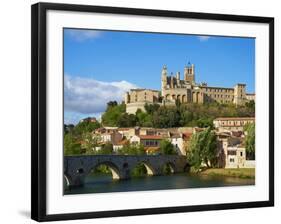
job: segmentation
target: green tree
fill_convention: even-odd
[[[246,153],[248,159],[255,159],[255,124],[253,123],[251,124],[247,124],[244,128],[244,130],[246,133],[245,141]]]
[[[64,155],[77,155],[81,154],[81,147],[80,143],[78,143],[77,139],[75,139],[73,135],[70,133],[64,135]]]
[[[213,119],[209,118],[199,118],[196,122],[197,126],[201,128],[205,128],[209,127],[213,128]]]
[[[114,104],[116,103],[109,103],[105,112],[102,116],[102,124],[108,126],[117,126],[117,122],[120,117],[126,112],[126,105],[124,103],[117,105]]]
[[[255,109],[255,101],[254,100],[250,100],[250,101],[245,103],[245,106],[250,109]]]
[[[66,134],[72,132],[75,126],[72,124],[67,124],[69,125],[64,124],[64,134]]]
[[[98,136],[93,136],[90,132],[86,132],[82,134],[82,141],[84,142],[83,146],[85,149],[85,153],[88,154],[94,154],[95,152],[94,148],[97,146],[98,146],[98,142],[100,141],[100,137]]]
[[[139,177],[146,176],[147,174],[147,170],[144,164],[142,163],[141,163],[137,165],[132,169],[131,174],[132,177]]]
[[[190,141],[187,153],[187,157],[188,161],[190,164],[195,170],[199,170],[202,165],[203,164],[204,164],[208,167],[213,167],[216,165],[217,161],[217,146],[216,137],[214,133],[215,132],[212,132],[210,127],[203,131],[198,133],[193,134]]]
[[[119,150],[119,154],[128,155],[144,155],[145,153],[144,146],[141,144],[132,144],[128,143],[124,145],[122,149]]]
[[[143,110],[138,109],[136,112],[136,124],[137,126],[146,127],[152,127],[152,115],[142,111]]]
[[[180,116],[179,112],[176,107],[168,107],[162,106],[164,107],[161,107],[156,111],[153,113],[152,121],[153,125],[153,127],[158,128],[163,128],[178,127],[179,125]]]
[[[124,113],[122,114],[118,117],[118,118],[116,122],[116,125],[119,127],[132,127],[136,125],[137,119],[135,115],[133,114]]]
[[[180,112],[180,122],[179,122],[181,126],[187,126],[192,122],[193,118],[193,113],[187,110],[184,110]]]
[[[109,101],[107,104],[108,109],[109,107],[113,107],[118,105],[117,101]]]
[[[146,111],[148,114],[152,114],[158,110],[160,106],[159,104],[148,104],[146,103],[144,107]]]
[[[171,142],[165,139],[163,140],[161,140],[160,145],[160,150],[161,154],[166,155],[172,155],[176,154],[176,152],[174,148],[174,147]]]
[[[110,143],[106,143],[100,150],[96,151],[96,154],[101,155],[109,155],[113,154],[113,145]]]
[[[100,127],[100,123],[98,122],[82,121],[84,122],[79,122],[73,129],[73,133],[77,136],[82,136],[82,134],[87,132],[91,132]]]

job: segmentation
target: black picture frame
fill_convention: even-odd
[[[31,57],[32,61],[31,68],[32,77],[31,90],[32,101],[31,110],[31,125],[32,129],[31,138],[32,147],[31,162],[31,172],[32,176],[31,185],[31,218],[38,221],[70,220],[79,219],[109,217],[156,214],[214,210],[261,207],[274,206],[274,18],[266,17],[261,17],[219,14],[159,10],[95,6],[66,4],[44,3],[32,4],[32,13],[31,22],[32,28],[31,32],[32,40]],[[211,20],[224,21],[247,22],[269,24],[269,119],[268,123],[269,127],[269,200],[263,201],[236,203],[212,204],[204,205],[188,206],[166,207],[109,211],[76,213],[64,214],[54,214],[50,215],[46,214],[46,131],[47,125],[46,112],[47,107],[46,102],[46,34],[46,14],[48,10],[57,10],[81,12],[94,12],[129,15],[155,16],[181,18],[187,18]]]

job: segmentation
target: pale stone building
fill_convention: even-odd
[[[137,127],[131,127],[127,128],[118,128],[118,131],[121,135],[122,133],[123,138],[125,138],[129,140],[130,139],[134,136],[139,134],[139,129],[141,128]]]
[[[255,160],[247,160],[246,157],[246,150],[244,145],[243,144],[241,139],[228,137],[229,138],[221,139],[221,148],[222,146],[221,155],[220,166],[226,168],[255,168]]]
[[[160,93],[158,90],[144,89],[131,89],[130,92],[126,92],[125,95],[124,99],[126,106],[126,112],[130,114],[135,114],[138,109],[139,109],[145,112],[145,104],[149,104],[160,103]]]
[[[230,145],[228,142],[228,139],[224,139],[226,140],[223,140],[223,147],[225,158],[225,163],[224,168],[245,168],[246,154],[246,152],[245,147],[239,144],[234,145]]]
[[[242,105],[246,102],[251,100],[255,101],[255,94],[246,93],[246,85],[240,83],[236,84],[233,88],[219,87],[215,87],[209,86],[205,83],[198,84],[195,80],[195,68],[194,64],[189,64],[184,67],[184,76],[182,80],[180,76],[180,72],[176,72],[175,77],[172,72],[169,76],[168,71],[166,66],[163,67],[161,75],[161,91],[156,90],[144,89],[133,89],[125,94],[124,100],[126,105],[126,113],[135,113],[139,109],[145,111],[144,107],[145,103],[151,104],[155,103],[169,105],[174,105],[177,100],[182,103],[209,103],[213,102],[224,103],[232,103],[236,105]]]
[[[249,101],[255,101],[255,94],[251,93],[247,93],[246,95],[246,99]]]
[[[241,105],[250,100],[255,100],[254,94],[246,94],[246,85],[238,83],[233,88],[217,87],[213,87],[209,86],[205,83],[197,84],[195,80],[195,68],[194,64],[188,64],[184,69],[184,77],[181,81],[180,72],[177,72],[175,77],[172,72],[170,76],[168,76],[167,68],[165,65],[162,70],[161,87],[161,91],[164,101],[171,102],[178,100],[182,103],[202,103],[211,102],[228,103],[232,103],[237,105]]]
[[[214,119],[213,123],[215,128],[220,132],[222,132],[226,130],[233,131],[243,131],[244,127],[246,124],[255,123],[255,118],[253,117],[220,117],[222,118],[218,118]]]
[[[176,151],[178,155],[184,155],[184,156],[186,155],[186,151],[184,147],[184,145],[183,134],[181,133],[174,132],[170,132],[170,136],[169,138],[171,142],[171,143],[174,147],[174,148]]]

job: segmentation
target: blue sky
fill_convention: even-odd
[[[183,70],[185,65],[189,62],[195,64],[195,70],[196,82],[207,82],[209,86],[215,86],[232,87],[237,83],[246,83],[247,92],[255,92],[255,40],[252,38],[241,38],[206,36],[174,34],[165,34],[134,32],[126,32],[68,29],[64,29],[64,64],[65,86],[65,123],[75,123],[80,119],[86,116],[95,116],[99,117],[105,108],[107,100],[115,99],[120,102],[125,91],[131,88],[139,87],[155,89],[160,89],[161,81],[161,70],[163,65],[167,65],[169,73],[179,71],[183,78]]]

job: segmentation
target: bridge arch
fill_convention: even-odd
[[[70,177],[69,177],[65,174],[64,173],[63,178],[67,187],[69,187],[71,185],[71,181]]]
[[[134,172],[135,169],[141,166],[143,166],[144,167],[146,171],[146,175],[151,176],[156,175],[155,169],[152,166],[149,162],[145,161],[140,161],[135,164],[134,165],[131,170],[131,173]]]
[[[90,172],[91,170],[95,170],[97,168],[102,165],[105,165],[111,172],[113,180],[114,179],[121,179],[121,176],[120,171],[117,165],[116,166],[113,162],[109,161],[102,161],[104,162],[100,162],[93,166],[89,171]]]
[[[186,103],[187,101],[187,96],[186,95],[182,95],[182,103]]]
[[[190,171],[191,165],[188,163],[186,163],[183,169],[183,172],[189,172]]]
[[[171,95],[170,94],[166,94],[166,100],[171,100]]]
[[[175,164],[174,164],[171,162],[167,162],[163,164],[162,169],[163,174],[174,174],[176,169],[175,168]]]

